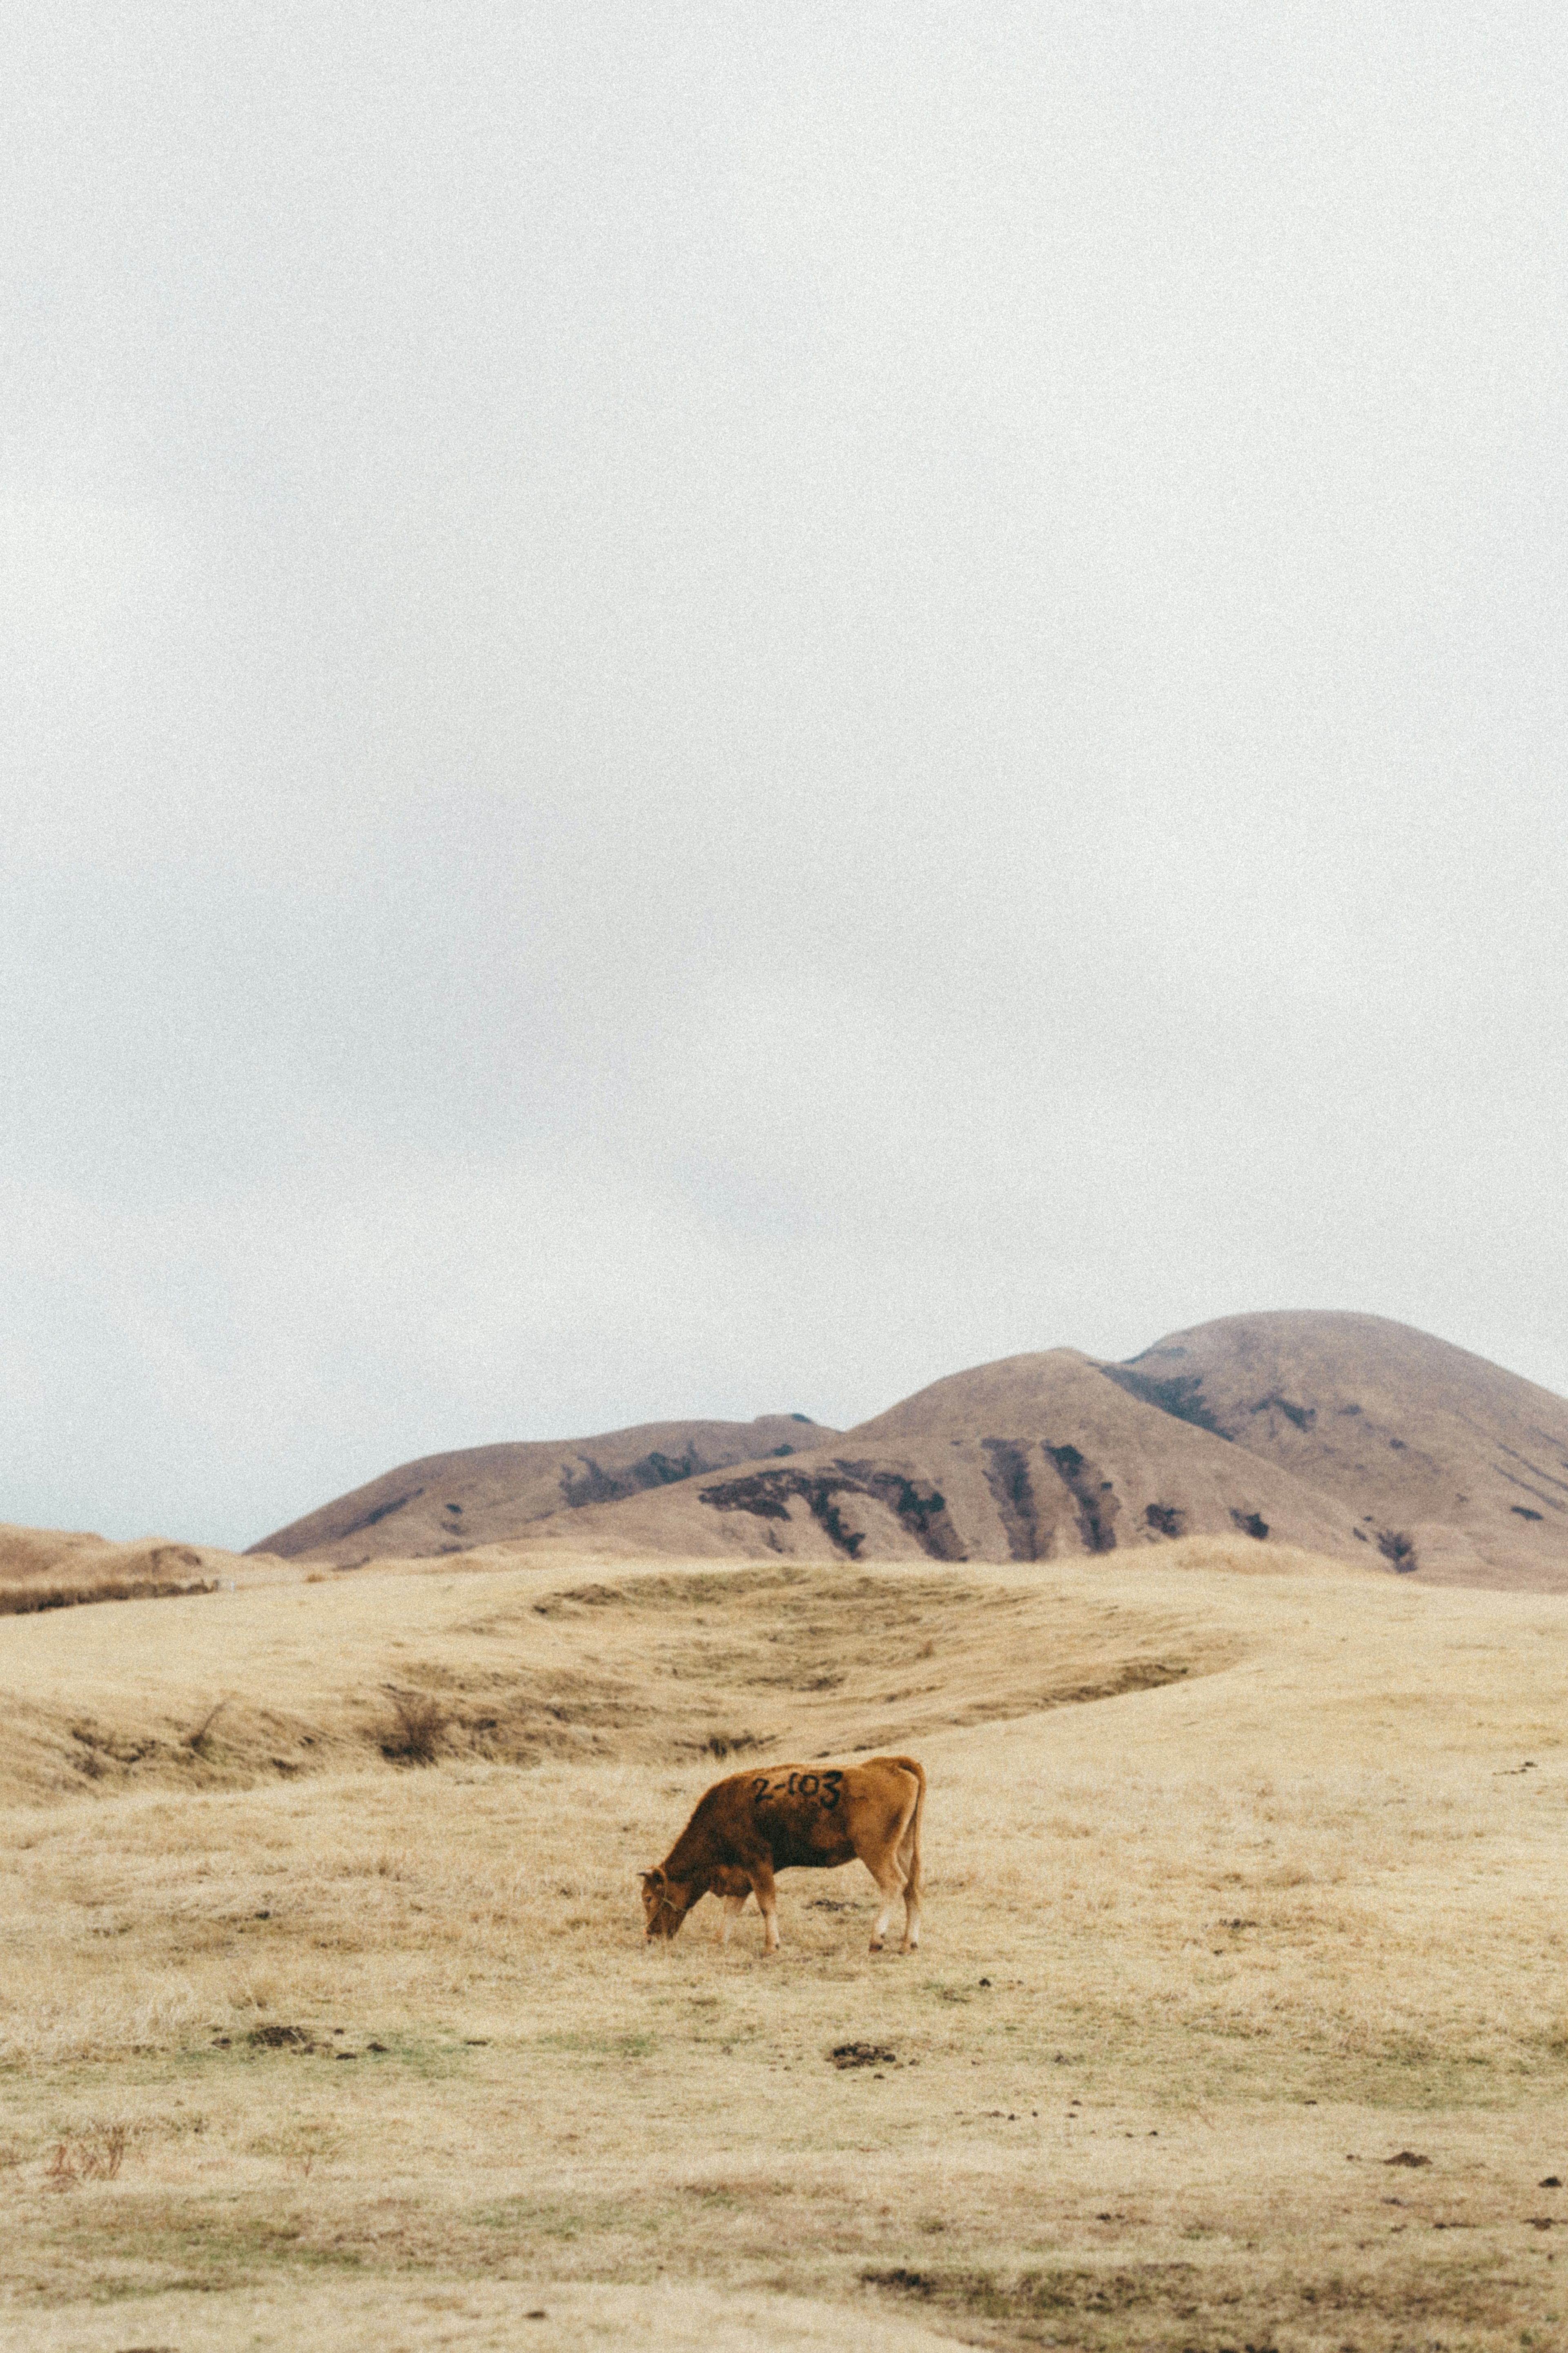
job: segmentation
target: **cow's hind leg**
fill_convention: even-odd
[[[895,1853],[890,1852],[876,1864],[868,1863],[883,1899],[881,1907],[873,1926],[869,1948],[872,1953],[882,1951],[891,1912],[899,1897],[906,1890],[906,1875]]]
[[[907,1953],[919,1947],[921,1915],[920,1864],[912,1823],[900,1844],[898,1860],[906,1875],[904,1893],[906,1919],[902,1950]]]

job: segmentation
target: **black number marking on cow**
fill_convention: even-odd
[[[795,1771],[773,1781],[767,1774],[753,1777],[752,1785],[754,1801],[788,1797],[815,1799],[822,1809],[831,1810],[837,1807],[840,1798],[840,1784],[844,1778],[842,1769],[829,1769],[821,1774]]]

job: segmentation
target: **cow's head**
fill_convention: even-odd
[[[641,1873],[642,1895],[645,1913],[645,1936],[647,1940],[674,1938],[695,1899],[694,1891],[683,1884],[670,1880],[661,1866]]]

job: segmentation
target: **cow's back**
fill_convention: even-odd
[[[774,1868],[832,1867],[853,1860],[869,1839],[883,1839],[909,1811],[924,1782],[923,1772],[910,1760],[887,1757],[840,1769],[810,1764],[786,1765],[731,1777],[711,1794],[726,1793],[721,1813],[733,1839],[750,1845],[752,1839],[768,1852]]]
[[[816,1764],[785,1764],[729,1775],[703,1794],[668,1861],[672,1875],[745,1867],[765,1857],[774,1869],[837,1867],[886,1839],[924,1790],[924,1772],[912,1758],[884,1757],[839,1769]]]

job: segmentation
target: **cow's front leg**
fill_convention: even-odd
[[[723,1917],[717,1939],[721,1947],[728,1947],[734,1923],[749,1899],[747,1894],[727,1896],[723,1898]]]
[[[749,1867],[749,1875],[763,1921],[764,1930],[763,1954],[768,1957],[777,1952],[779,1943],[776,1913],[776,1889],[771,1862],[763,1861]]]

